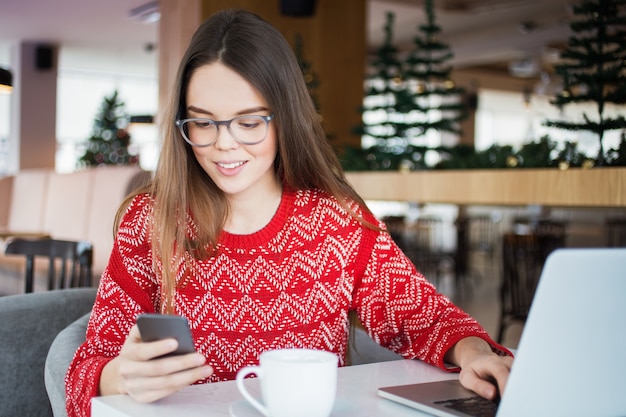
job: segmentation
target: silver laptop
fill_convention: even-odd
[[[560,249],[552,253],[546,261],[520,341],[506,389],[497,408],[497,417],[546,416],[555,417],[626,416],[626,248],[603,248],[599,249]],[[437,416],[476,416],[453,410],[455,400],[476,395],[461,387],[458,381],[448,381],[379,388],[380,396]]]

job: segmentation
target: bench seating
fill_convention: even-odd
[[[37,169],[27,170],[0,179],[0,229],[3,239],[0,258],[0,294],[4,295],[24,292],[24,260],[12,255],[4,255],[4,243],[7,237],[13,234],[30,235],[47,235],[55,239],[70,240],[85,240],[91,242],[94,248],[93,273],[95,286],[107,263],[113,243],[113,222],[116,211],[120,203],[129,192],[149,179],[150,173],[133,166],[108,166],[87,169],[71,173],[57,173],[52,170]],[[46,285],[47,264],[39,262],[36,266],[35,291],[44,290]]]

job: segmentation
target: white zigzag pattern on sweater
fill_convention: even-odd
[[[416,357],[442,366],[445,350],[460,337],[471,335],[486,337],[486,333],[473,321],[455,307],[419,274],[386,233],[369,231],[352,218],[335,200],[315,191],[298,191],[288,209],[287,222],[279,228],[274,224],[274,236],[265,242],[239,240],[241,247],[220,246],[218,257],[200,261],[188,257],[188,269],[181,268],[176,300],[178,313],[189,317],[196,346],[215,370],[209,381],[233,379],[237,370],[246,365],[257,363],[261,351],[281,347],[310,347],[335,352],[343,365],[347,348],[347,317],[349,309],[356,309],[363,324],[374,339],[408,357]],[[152,270],[152,256],[149,245],[148,227],[152,206],[149,197],[139,196],[130,206],[118,232],[114,253],[101,281],[99,293],[89,326],[88,341],[78,352],[69,377],[68,394],[81,407],[73,407],[77,414],[89,408],[89,398],[97,389],[98,376],[95,367],[118,353],[137,315],[149,307],[144,298],[157,307],[159,300],[159,285]],[[192,234],[196,227],[191,222],[186,229]]]

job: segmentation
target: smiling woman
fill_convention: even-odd
[[[152,402],[192,384],[235,379],[238,369],[256,364],[264,351],[283,348],[321,349],[336,355],[339,365],[346,365],[350,324],[354,312],[374,341],[406,358],[419,359],[445,369],[448,362],[461,366],[466,386],[491,399],[504,384],[512,361],[509,350],[491,340],[483,327],[443,296],[415,267],[347,181],[312,100],[294,52],[282,34],[259,15],[230,8],[212,15],[197,29],[181,62],[169,107],[164,114],[162,151],[152,183],[130,195],[118,211],[116,243],[100,286],[85,343],[78,350],[67,376],[68,415],[89,415],[90,399],[96,395],[127,394],[140,402]],[[178,314],[188,319],[197,353],[156,359],[176,349],[172,339],[144,342],[134,320],[138,312]],[[197,146],[197,133],[208,134],[201,146]]]

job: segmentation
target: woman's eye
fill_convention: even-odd
[[[247,129],[253,129],[259,126],[260,122],[258,120],[254,119],[246,119],[238,121],[238,125],[242,128]]]
[[[195,127],[200,128],[208,128],[212,126],[214,124],[210,121],[205,121],[199,120],[194,122]]]

